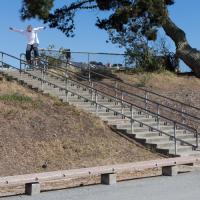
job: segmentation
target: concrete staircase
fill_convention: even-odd
[[[20,73],[18,70],[11,70],[13,69],[5,70],[1,69],[0,72],[5,76],[9,77],[29,86],[30,87],[41,92],[58,98],[63,101],[75,106],[80,109],[93,114],[97,116],[114,128],[129,137],[133,138],[152,149],[165,154],[173,156],[200,156],[200,151],[194,149],[190,144],[191,144],[196,145],[197,139],[193,132],[180,128],[174,127],[170,122],[166,122],[166,120],[160,119],[158,124],[157,116],[153,116],[135,107],[130,108],[129,104],[123,104],[123,110],[120,102],[116,101],[116,99],[99,91],[94,91],[78,82],[68,79],[65,80],[48,73],[42,74],[40,70],[33,70]],[[174,128],[176,135],[176,143],[175,145],[174,132]],[[131,123],[131,115],[135,123]],[[188,144],[184,143],[185,142],[190,143]],[[42,79],[46,81],[41,81]]]

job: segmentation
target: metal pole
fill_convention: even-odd
[[[147,105],[148,97],[148,93],[149,92],[145,91],[145,110],[147,110]]]
[[[46,67],[47,65],[46,69],[48,70],[48,64],[49,66],[48,57],[47,56],[45,57]]]
[[[98,102],[97,104],[98,98],[97,91],[95,91],[95,111],[97,116],[98,112]]]
[[[43,91],[43,78],[44,74],[43,76],[44,71],[43,73],[43,66],[41,69],[41,87]]]
[[[88,52],[88,71],[89,69],[88,76],[88,80],[90,83],[91,79],[91,75],[90,62],[90,54]]]
[[[122,90],[121,95],[121,113],[124,114],[124,107],[123,103],[124,95]],[[123,115],[122,114],[122,116],[123,116]]]
[[[43,68],[43,80],[46,80],[46,74],[45,65],[41,68]]]
[[[135,133],[134,132],[134,126],[133,113],[133,106],[131,104],[131,134]]]
[[[65,74],[65,87],[67,91],[68,89],[68,78]]]
[[[65,92],[66,98],[66,102],[68,102],[68,94],[69,96],[68,87],[68,78],[69,77],[65,76],[65,90],[66,88]]]
[[[199,144],[198,139],[199,138],[197,130],[196,131],[196,148],[198,148],[198,142]]]
[[[21,74],[22,62],[21,53],[20,56],[20,61],[19,59],[20,65],[20,76],[21,78]]]
[[[181,104],[181,110],[182,114],[181,112],[182,121],[183,125],[185,123],[184,116],[183,112],[184,112],[183,104]]]
[[[68,80],[67,79],[67,63],[66,65],[65,71],[64,74],[65,78],[66,90],[67,88],[67,84]]]
[[[115,98],[119,97],[118,96],[117,93],[118,83],[119,82],[115,81]],[[117,104],[117,101],[115,101],[115,104]]]
[[[158,107],[160,107],[158,103],[157,105],[157,129],[160,129],[160,117],[159,119],[160,112],[160,108]]]
[[[68,102],[68,98],[69,94],[68,90],[65,90],[66,100],[66,102]]]
[[[176,122],[174,122],[174,146],[175,150],[174,148],[175,154],[176,156],[177,153],[177,148],[176,135]]]
[[[69,60],[67,59],[65,71],[65,76],[67,76],[68,68]]]
[[[1,66],[3,71],[3,60],[4,56],[3,58],[3,53],[1,53]]]
[[[68,80],[66,80],[66,88],[65,92],[66,98],[66,102],[68,102],[68,98],[69,94],[68,89]]]
[[[93,89],[94,91],[93,86],[93,82],[91,82],[91,87],[92,87],[91,92],[91,96],[92,102],[94,100]]]

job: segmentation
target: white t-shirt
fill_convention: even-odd
[[[36,43],[37,44],[39,44],[39,40],[37,34],[37,32],[44,29],[44,27],[38,27],[36,28],[32,28],[34,29],[30,32],[29,32],[25,30],[21,30],[13,28],[12,30],[16,32],[18,32],[26,36],[28,41],[28,44],[32,45]]]

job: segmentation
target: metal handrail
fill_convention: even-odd
[[[59,52],[67,52],[81,54],[85,54],[89,55],[87,54],[96,55],[96,54],[103,55],[123,55],[123,56],[127,54],[119,53],[112,53],[98,52],[94,52],[80,51],[75,51],[77,52],[73,51],[65,50],[61,51],[63,50],[51,49],[40,49],[38,50],[42,52],[43,51],[47,51],[52,52],[50,51]]]
[[[136,87],[133,85],[129,83],[122,81],[119,79],[117,79],[113,77],[104,75],[91,70],[89,71],[97,75],[101,76],[105,78],[112,79],[116,81],[118,81],[124,84],[125,85],[126,85],[130,86],[139,90],[141,90],[148,93],[153,94],[160,97],[170,100],[174,102],[179,103],[182,105],[192,108],[196,109],[200,111],[200,108],[193,106],[177,100],[171,98],[163,95],[161,95],[155,92],[153,92],[149,90],[141,88]],[[150,101],[149,98],[148,101]]]
[[[105,78],[112,79],[115,81],[117,81],[123,83],[125,85],[126,85],[130,86],[139,90],[141,90],[148,93],[153,94],[160,97],[170,100],[174,102],[179,103],[182,105],[192,108],[196,109],[200,111],[200,108],[193,106],[190,105],[183,102],[178,101],[169,97],[162,95],[159,94],[148,90],[142,88],[136,87],[133,85],[129,83],[124,82],[119,79],[117,79],[113,77],[104,75],[91,70],[90,71],[91,73],[101,76]],[[126,93],[132,94],[134,93],[127,92],[126,90]],[[153,102],[152,100],[148,99],[146,100]],[[161,105],[163,104],[157,103]],[[144,96],[143,99],[145,99]],[[74,66],[73,64],[72,66]],[[118,89],[117,87],[116,89]]]
[[[164,134],[175,140],[175,144],[177,140],[181,142],[181,144],[186,144],[193,147],[195,150],[198,146],[198,142],[196,146],[190,143],[185,141],[175,137],[177,136],[175,135],[173,136],[158,129],[142,122],[138,120],[133,119],[131,115],[131,117],[124,114],[108,107],[104,105],[98,103],[95,97],[95,101],[92,100],[80,95],[80,94],[77,93],[70,90],[57,85],[46,80],[40,77],[38,77],[22,69],[17,68],[11,65],[8,65],[15,69],[19,70],[19,71],[27,74],[35,78],[36,78],[42,82],[49,84],[71,93],[75,95],[80,96],[86,100],[96,104],[97,105],[103,107],[116,113],[131,120],[131,124],[134,122],[136,122],[150,128],[153,130],[157,131],[162,134]],[[79,84],[83,85],[88,88],[92,89],[92,91],[95,91],[95,95],[97,95],[99,92],[102,96],[102,92],[104,95],[104,92],[98,90],[98,89],[90,87],[90,86],[82,84],[75,80],[72,80]],[[173,122],[174,123],[174,127],[176,130],[176,124],[178,124],[184,127],[186,127],[185,124],[182,124],[178,122],[168,119],[168,120]],[[121,102],[126,103],[130,105],[135,107],[135,105],[125,101],[118,98]],[[0,52],[2,54],[9,56],[13,58],[16,58],[16,57],[10,55],[2,52]],[[196,130],[194,128],[193,131],[195,131],[195,136],[198,137],[198,134]],[[105,94],[107,96],[117,99],[117,98],[111,95]],[[3,67],[3,64],[8,64],[2,61],[1,62]],[[25,62],[24,61],[17,58],[17,59],[18,60]],[[164,117],[160,115],[161,119],[162,118]],[[143,110],[145,109],[141,108],[139,109]],[[191,132],[192,129],[189,127]],[[136,107],[138,107],[137,105]],[[164,118],[166,118],[165,116]],[[176,146],[176,144],[174,145]],[[176,149],[176,147],[174,148]],[[176,152],[175,153],[176,155]]]
[[[192,118],[194,118],[198,120],[200,120],[200,118],[192,115],[183,111],[178,110],[174,108],[164,105],[150,99],[148,99],[148,102],[150,102],[157,105],[161,106],[165,108],[167,108],[173,111],[177,112],[181,114],[186,115]],[[110,85],[106,83],[94,81],[90,81],[92,82],[107,86],[108,87],[112,88],[110,89],[115,89],[120,92],[125,92],[125,94],[132,96],[134,96],[143,100],[147,100],[145,98],[136,94],[129,92],[123,90],[119,88],[115,88],[115,87]],[[71,73],[72,73],[79,78],[81,77],[82,78],[82,76],[79,76],[74,72],[68,69],[65,70]],[[63,69],[64,70],[63,68],[57,67],[55,68],[59,69]],[[84,78],[83,79],[87,80],[89,79]],[[104,88],[106,88],[105,86]]]
[[[170,110],[178,113],[182,115],[190,117],[190,120],[194,122],[197,122],[194,120],[200,120],[200,118],[192,115],[186,112],[178,110],[169,106],[165,105],[162,104],[153,100],[149,99],[147,99],[139,95],[126,91],[123,90],[119,88],[117,88],[113,86],[106,83],[94,81],[93,82],[112,88],[110,89],[114,89],[120,92],[122,92],[128,95],[133,96],[139,98],[143,100],[148,100],[146,101],[150,102],[155,105],[159,105],[161,107],[166,108]],[[68,69],[64,69],[63,68],[61,67],[56,66],[53,68],[62,69],[63,69],[63,72],[64,71],[65,71],[69,72],[73,74],[79,78],[81,77],[82,79],[82,76],[79,76],[74,72]],[[98,75],[102,75],[104,77],[109,78],[113,78],[108,76],[107,76],[94,72],[94,74]],[[61,61],[59,59],[52,57],[52,58],[56,60],[57,60]],[[51,56],[45,56],[50,58],[51,58]],[[185,104],[188,106],[190,105]],[[74,66],[71,64],[70,64],[70,65]],[[85,80],[87,79],[85,78],[84,78]],[[91,79],[90,82],[92,82]],[[142,90],[146,91],[143,89],[142,89]],[[116,78],[115,80],[117,80]],[[139,89],[141,89],[140,87]],[[190,107],[192,107],[191,105]],[[66,63],[67,65],[67,62]],[[192,118],[194,119],[191,119]]]
[[[175,122],[175,123],[180,125],[181,126],[186,128],[195,132],[197,130],[193,128],[189,126],[188,126],[185,124],[183,124],[174,120],[172,120],[162,115],[160,115],[156,113],[143,108],[133,103],[131,103],[125,100],[123,100],[124,103],[133,105],[139,109],[154,115],[159,116],[159,117],[167,120],[168,121]],[[119,101],[117,102],[121,102],[121,99],[117,97],[115,97],[102,91],[99,91],[99,90],[87,85],[83,83],[78,82],[78,81],[71,78],[67,78],[74,82],[80,86],[84,86],[90,88],[91,90],[95,90],[107,96],[109,96],[117,100]],[[50,74],[55,74],[57,79],[58,77],[58,76],[63,80],[67,79],[66,78],[66,77],[62,75],[55,72],[50,71],[49,73],[48,71],[45,73]],[[86,79],[80,76],[77,77],[84,79],[85,81]],[[69,71],[71,72],[75,74],[75,72]]]
[[[48,84],[66,91],[72,93],[74,95],[79,96],[84,99],[94,104],[98,104],[98,106],[103,107],[106,109],[115,113],[117,113],[117,115],[120,115],[131,120],[131,121],[136,122],[143,125],[144,126],[148,127],[151,130],[159,132],[161,134],[163,134],[170,137],[171,138],[175,139],[183,144],[187,144],[189,146],[193,147],[195,149],[198,147],[188,142],[181,139],[177,138],[174,136],[156,128],[149,125],[145,123],[135,119],[133,119],[129,116],[115,110],[97,102],[93,100],[89,99],[86,97],[82,96],[79,94],[75,92],[68,89],[62,87],[58,85],[41,78],[34,75],[29,72],[22,70],[22,72],[27,74],[35,78],[36,78],[41,81]],[[19,69],[11,65],[8,65],[11,67],[15,69],[19,70]],[[95,90],[97,93],[97,90],[96,89],[92,89]],[[1,63],[8,64],[4,62],[3,62]],[[110,96],[113,97],[115,96]]]
[[[143,88],[139,88],[135,86],[132,84],[116,79],[113,77],[108,76],[98,73],[95,72],[90,69],[90,72],[96,73],[97,75],[101,75],[103,77],[115,80],[116,81],[118,81],[124,84],[140,90],[148,93],[153,94],[155,95],[169,100],[180,104],[188,107],[196,109],[200,111],[200,108],[185,103],[174,99],[163,95],[161,95],[157,93]],[[102,53],[86,52],[81,52],[69,51],[67,52],[75,53],[92,54],[114,55],[127,55],[125,54],[109,53]],[[63,51],[56,50],[52,49],[54,50],[50,50],[40,49],[43,51],[50,51],[61,52]],[[52,57],[55,59],[60,60],[60,59]],[[62,60],[62,62],[67,62],[63,60]],[[49,57],[51,57],[50,55]]]
[[[164,116],[159,114],[146,109],[139,106],[135,104],[131,103],[131,104],[140,109],[144,109],[143,110],[158,117],[160,117],[172,122],[175,122],[183,127],[187,127],[187,129],[191,129],[196,130],[191,127],[181,123],[174,120],[170,120],[170,119]],[[182,114],[187,115],[190,117],[192,117],[199,120],[200,118],[196,117],[184,112],[182,112],[173,108],[163,105],[151,100],[147,100],[157,105],[162,106],[166,108],[168,108],[172,110],[173,111],[178,112]],[[79,76],[74,72],[68,69],[64,69],[61,67],[57,67],[57,66],[53,68],[62,69],[64,70],[61,72],[67,72],[65,71],[72,73],[79,78],[84,79],[82,80],[86,80],[88,79],[81,77],[83,76]],[[138,95],[127,92],[126,92],[127,94],[135,96],[144,100],[146,99]],[[63,79],[63,81],[66,77],[59,74],[55,72],[52,72],[58,76],[62,77]],[[100,83],[100,84],[108,86],[112,88],[113,89],[117,89],[105,83]],[[123,102],[130,104],[130,102],[123,100]],[[123,92],[125,92],[122,90],[117,88],[118,91]],[[89,86],[82,83],[81,84],[82,85],[87,86]],[[121,101],[121,99],[114,97],[120,101]],[[60,59],[52,58],[58,60]],[[23,55],[25,54],[22,54],[19,56]],[[108,94],[106,93],[102,92],[105,94]],[[92,89],[94,89],[93,86]],[[48,55],[47,57],[49,57]],[[73,81],[75,81],[74,79]],[[76,83],[78,83],[77,81]]]
[[[171,122],[174,122],[180,126],[186,128],[186,129],[191,131],[196,132],[196,129],[185,124],[183,124],[179,122],[175,121],[177,120],[172,120],[164,116],[148,110],[137,105],[133,103],[131,103],[125,100],[124,99],[122,104],[128,105],[132,106],[131,105],[139,109],[140,110],[144,110],[142,111],[147,112],[151,114],[159,117]],[[83,83],[78,82],[78,81],[71,78],[68,78],[72,81],[77,83],[76,84],[80,86],[84,86],[92,90],[93,90],[97,91],[105,96],[108,96],[115,100],[118,100],[116,101],[121,102],[121,99],[117,97],[111,95],[92,87],[92,86],[87,85]],[[60,76],[62,79],[63,81],[66,77],[61,75]],[[56,75],[60,75],[54,72],[45,72],[51,74],[51,73],[55,73]]]

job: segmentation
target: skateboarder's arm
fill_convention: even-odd
[[[23,35],[25,31],[23,30],[10,27],[9,29],[15,32],[22,33]]]
[[[37,32],[38,31],[40,31],[46,29],[46,27],[39,27],[32,29]]]

